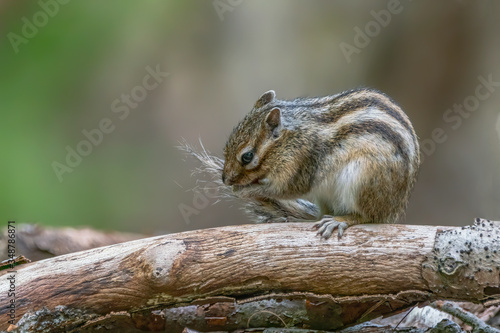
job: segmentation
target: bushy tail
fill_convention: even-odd
[[[274,222],[282,222],[299,221],[316,220],[319,213],[318,207],[312,203],[308,201],[300,199],[296,200],[278,200],[267,198],[252,198],[239,196],[237,192],[233,192],[231,187],[226,185],[222,181],[222,173],[224,164],[224,160],[216,156],[211,155],[204,147],[200,139],[201,151],[184,140],[178,148],[187,154],[194,157],[200,162],[200,166],[196,167],[192,172],[192,174],[199,177],[198,183],[206,183],[215,184],[217,190],[220,198],[230,199],[234,199],[242,203],[242,208],[249,217],[259,223]],[[204,180],[207,176],[209,180]]]

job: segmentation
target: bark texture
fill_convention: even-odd
[[[341,240],[334,237],[325,241],[316,236],[311,223],[295,223],[234,226],[193,231],[138,240],[52,258],[18,267],[15,277],[16,299],[16,320],[19,325],[36,332],[52,323],[51,332],[90,329],[94,330],[110,318],[125,318],[141,329],[181,332],[184,325],[197,330],[227,330],[250,327],[260,327],[264,322],[276,327],[282,326],[332,330],[406,308],[418,302],[440,299],[495,303],[499,300],[500,256],[500,223],[479,220],[469,228],[401,225],[360,225],[349,228]],[[1,284],[0,294],[5,295],[9,286]],[[0,316],[6,316],[8,309],[1,307]]]

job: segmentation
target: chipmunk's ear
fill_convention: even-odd
[[[266,123],[270,130],[271,130],[272,134],[274,137],[278,137],[281,129],[281,112],[279,108],[275,108],[270,111],[266,118]]]
[[[254,106],[254,108],[260,108],[265,105],[271,102],[275,99],[275,92],[272,90],[265,92],[257,101]]]

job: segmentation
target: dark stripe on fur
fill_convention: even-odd
[[[298,98],[292,101],[293,103],[301,107],[320,108],[326,105],[334,103],[340,100],[340,99],[347,98],[356,93],[367,91],[374,91],[370,89],[353,89],[351,90],[345,91],[335,96],[330,96],[333,98],[328,98],[325,100],[320,102],[319,100],[325,97],[309,98]]]
[[[323,114],[320,116],[318,116],[318,120],[324,122],[331,123],[336,122],[346,115],[354,112],[361,109],[367,109],[371,107],[376,108],[380,110],[385,112],[400,123],[402,125],[413,135],[413,131],[411,126],[409,122],[404,118],[400,109],[394,108],[378,99],[371,97],[365,97],[349,100],[332,110],[332,112]]]
[[[405,161],[409,162],[409,158],[403,137],[393,130],[390,125],[380,121],[366,121],[347,125],[340,128],[334,137],[331,141],[332,147],[338,147],[348,136],[354,135],[375,134],[381,136],[389,144],[394,145],[397,154],[399,154]]]

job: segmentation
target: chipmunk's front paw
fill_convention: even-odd
[[[339,239],[342,237],[344,230],[348,228],[348,224],[344,222],[337,221],[333,216],[325,215],[319,222],[314,225],[315,228],[318,229],[317,234],[321,236],[321,238],[326,239],[330,238],[333,232],[337,228],[338,230],[338,235]]]

